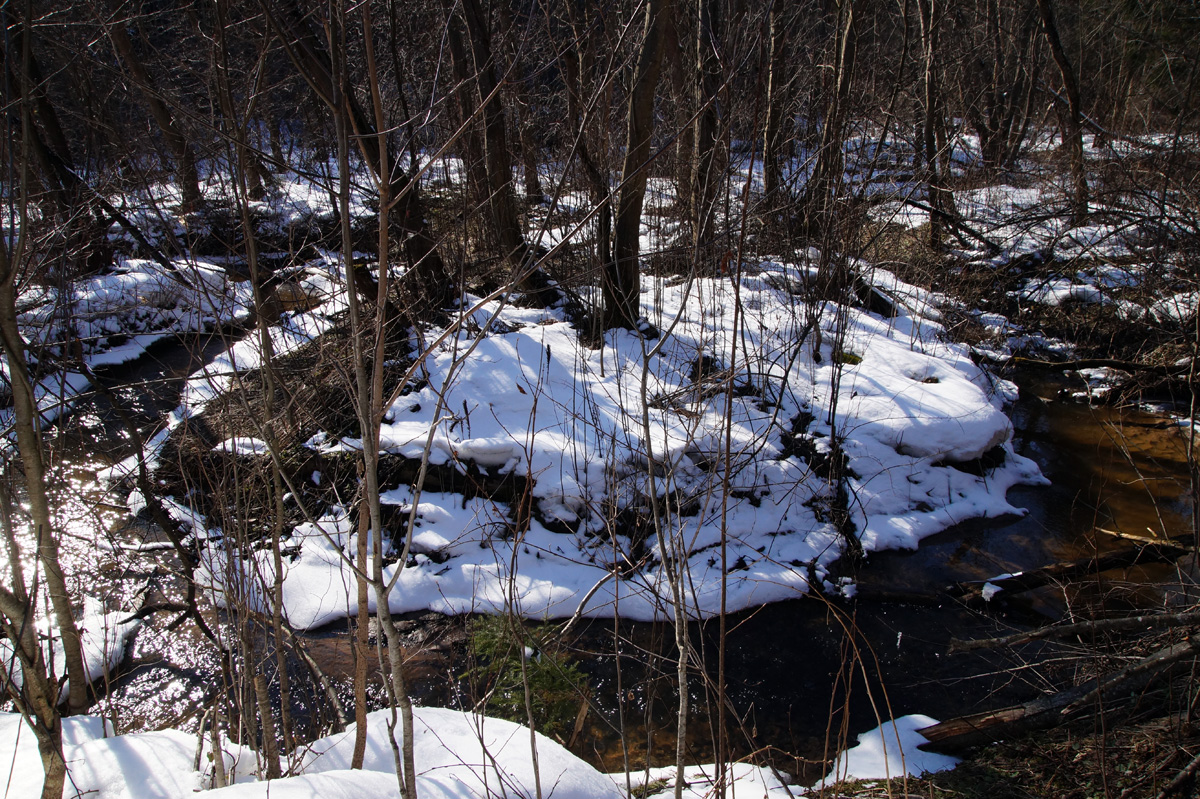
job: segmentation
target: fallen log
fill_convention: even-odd
[[[939,752],[952,753],[1036,730],[1054,727],[1076,718],[1085,710],[1099,704],[1099,712],[1107,716],[1120,710],[1121,704],[1114,695],[1119,691],[1126,697],[1135,694],[1159,678],[1171,672],[1173,666],[1183,660],[1200,655],[1200,637],[1193,637],[1163,648],[1119,671],[1090,680],[1078,686],[1038,698],[1027,703],[960,717],[936,724],[918,731],[929,742],[920,748]]]
[[[1200,625],[1200,611],[1173,614],[1159,613],[1117,618],[1095,620],[1071,624],[1047,626],[1034,630],[1001,637],[969,640],[952,639],[949,652],[958,652],[1019,645],[1045,639],[1060,639],[1083,635],[1096,636],[1119,632],[1142,631],[1193,625]]]
[[[1189,552],[1187,548],[1167,543],[1154,543],[1134,546],[1101,555],[1070,561],[1056,563],[1035,570],[982,582],[960,582],[950,587],[948,594],[968,604],[986,601],[995,595],[996,591],[985,592],[986,585],[1007,593],[1019,593],[1048,585],[1099,573],[1107,570],[1151,563],[1170,563]]]
[[[1083,369],[1108,368],[1133,373],[1144,372],[1169,377],[1177,377],[1186,376],[1190,369],[1190,364],[1174,365],[1158,365],[1108,358],[1094,358],[1065,361],[1051,361],[1018,356],[1014,356],[1009,363],[1016,365],[1066,371],[1078,371]]]

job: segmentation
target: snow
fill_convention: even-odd
[[[1005,406],[1014,390],[976,367],[968,348],[948,342],[940,307],[948,301],[867,263],[851,262],[858,277],[897,304],[899,316],[886,320],[863,309],[809,304],[816,252],[743,263],[738,293],[728,278],[644,279],[641,311],[664,335],[654,342],[620,330],[607,334],[602,349],[588,349],[560,311],[520,309],[466,295],[456,327],[422,331],[425,341],[447,334],[440,346],[417,352],[419,378],[387,409],[380,448],[389,456],[423,459],[464,475],[515,476],[529,480],[536,516],[521,530],[507,502],[398,487],[383,500],[416,516],[411,565],[386,565],[392,611],[510,611],[536,618],[587,615],[659,620],[671,616],[671,583],[687,570],[686,614],[714,614],[724,584],[730,612],[814,590],[853,596],[853,581],[829,576],[846,540],[828,520],[834,497],[821,466],[844,454],[852,531],[865,552],[914,547],[925,537],[964,520],[1024,513],[1005,499],[1011,486],[1044,482],[1034,463],[1014,454]],[[120,256],[114,269],[61,288],[31,287],[21,295],[20,324],[44,362],[35,394],[47,424],[64,414],[91,383],[69,359],[77,354],[93,370],[132,362],[169,335],[245,324],[250,314],[250,286],[232,275],[238,259],[172,257],[172,270],[144,257]],[[1130,265],[1135,232],[1107,222],[1071,227],[1060,213],[1062,188],[1050,182],[955,190],[955,205],[1001,252],[962,251],[978,269],[1021,270],[1009,299],[1016,305],[1112,304],[1124,317],[1177,325],[1195,317],[1200,297],[1174,262]],[[534,793],[528,729],[455,711],[417,709],[419,793],[427,797]],[[99,719],[67,719],[64,728],[74,788],[92,797],[186,796],[211,784],[211,774],[195,773],[195,737],[173,730],[106,738]],[[284,564],[284,610],[297,628],[313,628],[347,615],[355,608],[348,554],[356,550],[356,526],[345,508],[330,506],[291,532],[296,559]],[[323,739],[291,757],[302,773],[269,783],[248,781],[217,792],[231,797],[396,796],[385,714],[372,714],[368,771],[348,772],[351,732]],[[303,298],[269,330],[275,354],[296,353],[342,323],[344,267],[338,254],[324,252],[286,275]],[[927,717],[907,716],[863,734],[817,788],[841,778],[874,779],[950,768],[955,760],[917,750]],[[872,218],[913,228],[928,224],[928,213],[912,206],[911,151],[855,135],[848,143],[847,181],[880,199]],[[220,531],[184,496],[163,501],[200,543],[203,577],[220,602],[227,586],[262,602],[274,565],[223,548]],[[179,405],[146,449],[151,462],[175,429],[264,361],[257,332],[233,337],[225,350],[188,380]],[[334,214],[329,187],[317,179],[282,174],[254,210],[267,228],[288,234]],[[89,676],[94,680],[116,664],[138,625],[89,602],[81,621]],[[10,796],[36,795],[40,772],[32,735],[11,713],[0,718],[0,774]],[[539,735],[542,782],[556,797],[616,795],[609,780]],[[970,311],[990,338],[974,350],[1001,361],[1022,350],[1067,352],[1069,347],[997,314]],[[774,797],[793,794],[770,770],[735,764],[733,792]],[[179,202],[172,187],[154,187],[126,213],[139,226],[164,233],[156,204]],[[552,222],[533,238],[550,247],[594,234],[594,223]],[[646,252],[674,243],[676,223],[648,217],[641,240]],[[950,143],[954,175],[980,159],[977,138],[959,134]],[[320,432],[306,445],[325,454],[361,451],[364,442]],[[427,164],[426,180],[462,184],[462,162],[448,157]],[[217,443],[216,452],[261,456],[266,443],[245,434]],[[671,497],[660,536],[627,521]],[[686,796],[709,792],[713,766],[690,766]],[[646,208],[671,208],[671,181],[650,180]],[[353,191],[351,216],[369,215],[369,183],[359,179]],[[734,161],[751,192],[762,189],[761,163]],[[1115,378],[1111,370],[1079,373],[1097,395]],[[563,210],[587,212],[590,198],[574,192],[556,200]],[[1155,299],[1125,297],[1152,278],[1165,281]],[[64,670],[52,627],[41,623],[57,674]],[[784,167],[786,180],[803,179],[811,165],[802,157]],[[723,541],[736,571],[721,574],[713,549]],[[1149,137],[1111,143],[1123,151],[1162,145]],[[870,182],[851,162],[881,156]],[[1001,464],[985,470],[970,462],[999,451]],[[1045,151],[1061,145],[1056,136],[1041,136],[1031,149]],[[182,217],[167,235],[200,234]],[[1002,574],[983,585],[987,599],[1003,588]],[[309,174],[337,172],[332,164],[309,163]],[[2,409],[0,426],[11,426],[11,409]],[[675,773],[654,768],[650,781]],[[131,511],[145,503],[132,491]],[[215,177],[206,192],[224,191]],[[129,473],[132,459],[111,472]]]
[[[415,751],[414,758],[418,772],[418,795],[456,797],[536,795],[536,779],[529,729],[515,723],[454,710],[435,708],[414,708]],[[621,796],[609,779],[553,741],[538,734],[536,764],[544,794],[561,799],[601,799]],[[308,744],[301,768],[306,773],[339,772],[349,767],[353,750],[354,726],[343,733]],[[364,769],[395,774],[394,758],[388,735],[389,711],[378,711],[368,715],[369,737]]]
[[[264,455],[269,453],[269,446],[265,441],[253,437],[240,436],[227,439],[214,447],[214,451],[235,455],[252,456]]]
[[[369,738],[363,771],[349,771],[356,728],[312,742],[293,753],[287,762],[296,764],[294,775],[268,782],[255,779],[249,753],[235,746],[243,760],[235,776],[238,783],[212,792],[212,768],[196,771],[196,762],[209,763],[207,746],[197,759],[197,737],[174,729],[106,737],[99,717],[64,720],[64,740],[69,775],[66,795],[105,799],[183,799],[199,792],[220,797],[288,799],[397,797],[398,789],[389,730],[390,710],[368,714]],[[544,795],[561,799],[619,799],[621,794],[611,780],[552,740],[536,734],[536,775],[529,729],[517,724],[458,711],[433,708],[414,708],[418,795],[423,797],[450,799],[535,795],[539,776]],[[5,799],[37,796],[43,773],[32,733],[17,714],[0,714],[0,751],[16,753],[0,763],[13,762],[12,774],[7,775]],[[233,765],[226,751],[226,766]]]
[[[192,795],[200,785],[194,767],[196,737],[176,730],[138,733],[86,742],[71,752],[66,794],[84,796],[94,799],[181,799]]]
[[[399,792],[396,777],[375,771],[339,770],[316,774],[303,775],[270,781],[245,783],[205,792],[203,796],[222,799],[397,799]],[[418,779],[420,799],[450,799],[464,795],[441,791],[437,782]]]
[[[252,753],[227,743],[224,757],[232,785],[214,790],[208,743],[197,758],[197,736],[172,729],[115,736],[100,717],[64,718],[64,750],[68,768],[67,796],[87,796],[96,799],[183,799],[198,793],[223,799],[374,799],[392,799],[399,795],[389,729],[391,710],[368,714],[368,743],[362,770],[350,770],[356,727],[311,742],[290,755],[293,774],[269,782],[255,777]],[[415,749],[418,795],[432,799],[459,799],[535,795],[540,780],[542,794],[560,799],[618,799],[624,795],[625,773],[602,774],[547,737],[536,734],[536,767],[528,727],[457,710],[414,707]],[[729,795],[770,799],[807,795],[843,779],[882,779],[952,769],[957,759],[916,749],[925,741],[918,730],[937,722],[925,716],[909,715],[858,736],[858,745],[840,753],[830,774],[810,790],[789,783],[789,775],[747,763],[731,763],[725,768]],[[0,784],[7,786],[3,799],[38,796],[43,773],[34,737],[19,714],[0,713],[0,752],[12,753],[0,760]],[[709,796],[718,774],[715,765],[687,766],[684,796],[693,799]],[[676,769],[667,767],[635,771],[627,776],[634,789],[656,783],[666,786],[649,797],[670,797]]]
[[[804,788],[788,784],[789,775],[767,768],[745,763],[731,763],[726,765],[725,774],[726,795],[732,799],[791,799],[805,794]],[[715,795],[714,789],[719,775],[715,764],[705,764],[685,767],[684,778],[687,783],[681,795],[687,799],[709,799]],[[662,790],[643,794],[646,799],[667,799],[674,796],[675,767],[659,767],[634,772],[629,775],[631,787],[636,791],[644,786],[660,783],[664,786]],[[608,775],[623,791],[626,784],[626,776],[622,771]]]
[[[536,513],[527,530],[513,532],[508,503],[397,487],[383,501],[407,513],[416,501],[415,558],[397,577],[395,563],[383,570],[397,582],[389,600],[392,611],[515,612],[531,617],[610,616],[647,620],[669,617],[672,571],[680,553],[691,573],[687,613],[702,617],[718,612],[723,579],[728,609],[741,609],[825,588],[825,577],[846,544],[820,508],[833,500],[828,482],[816,472],[836,436],[847,458],[853,522],[865,551],[908,546],[965,519],[1022,514],[1004,498],[1011,485],[1043,482],[1036,465],[1011,451],[1012,428],[1002,406],[1012,395],[978,369],[965,347],[945,342],[934,297],[882,269],[862,267],[861,277],[895,300],[900,315],[888,320],[860,309],[796,302],[812,272],[809,266],[767,261],[745,265],[738,296],[727,278],[645,281],[642,309],[664,336],[651,343],[628,331],[610,331],[601,350],[582,347],[578,332],[553,310],[516,308],[468,296],[460,320],[419,362],[425,384],[398,397],[385,414],[379,447],[385,454],[416,459],[463,474],[514,475],[530,480]],[[284,564],[284,604],[291,624],[311,629],[350,614],[355,604],[348,555],[356,548],[354,527],[343,508],[335,507],[291,531],[297,557]],[[178,418],[191,416],[229,383],[227,375],[260,362],[257,337],[248,336],[190,380]],[[274,578],[274,563],[264,553],[253,564],[222,549],[216,537],[204,553],[203,579],[219,595],[232,580],[240,593]],[[661,541],[651,532],[641,544],[619,514],[648,515],[653,495],[677,497],[692,510],[671,514]],[[319,433],[307,445],[326,455],[361,451],[362,441]],[[980,476],[954,467],[998,447],[1004,463]],[[787,451],[793,420],[808,415],[808,454]],[[329,324],[326,308],[292,316],[310,326],[309,341]],[[722,576],[712,550],[723,538],[737,570]],[[277,349],[301,345],[279,327]],[[246,454],[256,447],[226,441],[219,447]],[[857,356],[841,367],[834,350]]]
[[[789,775],[775,770],[746,763],[726,764],[725,776],[727,795],[734,798],[779,799],[806,796],[825,796],[829,787],[843,781],[858,780],[882,780],[921,775],[953,768],[960,761],[954,757],[922,751],[917,747],[927,742],[918,731],[938,722],[925,715],[909,715],[885,723],[858,736],[856,745],[839,753],[829,774],[809,789],[791,783]],[[636,791],[649,785],[662,786],[653,793],[645,794],[648,799],[667,799],[673,795],[677,773],[675,767],[657,767],[628,774],[629,785]],[[719,774],[715,764],[687,766],[684,770],[685,785],[682,795],[687,799],[706,799],[713,796]],[[627,776],[623,771],[607,775],[624,790]]]
[[[41,795],[44,775],[35,736],[20,715],[15,713],[0,713],[0,786],[5,789],[0,795],[4,799],[26,799]],[[99,716],[66,717],[62,721],[63,744],[69,766],[80,761],[74,754],[83,743],[103,738],[107,731],[107,723]]]
[[[819,789],[841,781],[856,779],[862,780],[887,779],[905,776],[915,776],[950,769],[960,762],[957,758],[919,750],[919,746],[928,742],[918,731],[938,722],[925,715],[908,715],[883,724],[858,736],[858,745],[839,754],[836,764],[829,774],[815,787]]]

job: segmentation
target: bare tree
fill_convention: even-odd
[[[196,162],[192,147],[183,133],[126,31],[129,22],[120,16],[121,10],[116,0],[108,0],[116,19],[111,19],[105,27],[110,40],[142,96],[163,136],[163,140],[175,161],[175,175],[182,197],[182,207],[185,212],[197,210],[202,199]]]
[[[825,100],[814,164],[801,201],[805,228],[810,235],[826,238],[831,232],[837,216],[835,205],[842,192],[844,160],[844,139],[857,51],[856,0],[833,0],[833,17],[832,67],[826,80]]]
[[[696,3],[697,17],[695,48],[695,69],[698,76],[696,99],[697,113],[694,134],[694,170],[691,182],[691,215],[694,228],[694,242],[698,247],[707,245],[712,237],[717,193],[723,171],[720,134],[718,127],[718,94],[722,81],[722,61],[723,45],[721,7],[719,0],[700,0]]]
[[[786,62],[786,51],[795,17],[782,3],[772,3],[769,10],[769,49],[767,83],[765,92],[767,105],[763,138],[764,202],[771,215],[780,204],[781,165],[782,131],[785,110],[788,104],[788,89],[792,82],[792,67]]]
[[[17,109],[21,137],[10,136],[5,143],[11,156],[5,182],[14,203],[14,237],[0,242],[0,346],[4,352],[13,413],[12,426],[19,452],[19,466],[9,450],[4,459],[4,484],[0,486],[0,513],[11,585],[0,585],[0,626],[12,645],[15,662],[0,664],[0,681],[34,731],[45,770],[43,797],[61,797],[66,771],[62,751],[59,678],[37,632],[43,611],[39,607],[39,595],[44,589],[49,597],[49,610],[59,631],[54,644],[62,647],[66,669],[68,713],[80,713],[88,708],[88,685],[80,635],[61,562],[58,535],[51,513],[48,491],[48,474],[42,430],[44,422],[18,321],[16,296],[39,260],[32,255],[30,196],[34,179],[33,113],[28,85],[17,93],[7,81],[4,101]],[[22,491],[29,515],[28,537],[17,531],[25,526],[24,512],[15,513],[14,489]],[[31,38],[23,37],[20,75],[30,75]],[[35,547],[34,574],[28,574],[23,552],[22,537]],[[10,671],[17,665],[21,678]]]
[[[1059,71],[1067,101],[1067,111],[1065,128],[1063,133],[1064,145],[1068,153],[1071,185],[1070,204],[1072,225],[1085,225],[1089,215],[1089,189],[1084,158],[1082,98],[1078,76],[1063,44],[1050,0],[1037,0],[1044,31],[1054,60]]]
[[[259,4],[296,70],[323,104],[334,113],[345,113],[362,157],[378,180],[389,180],[390,212],[387,219],[397,225],[410,268],[405,281],[418,298],[413,307],[442,307],[454,296],[454,284],[449,278],[433,236],[421,193],[419,178],[423,166],[411,162],[406,169],[402,167],[393,148],[388,148],[383,158],[379,147],[367,144],[376,140],[375,124],[363,109],[353,91],[341,91],[334,84],[328,52],[312,30],[309,22],[292,3],[277,3],[272,0],[259,0]],[[369,302],[374,295],[373,286],[362,286],[359,293]]]
[[[654,128],[654,98],[664,52],[666,26],[672,24],[672,0],[647,0],[643,39],[628,97],[626,148],[621,176],[621,184],[615,227],[613,260],[606,266],[603,276],[606,327],[636,328],[639,315],[639,296],[640,286],[639,263],[641,214],[651,162],[652,139]]]

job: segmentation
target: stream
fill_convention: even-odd
[[[890,717],[919,712],[941,719],[1027,699],[1042,685],[1037,667],[1017,669],[998,652],[947,655],[950,638],[995,635],[1026,625],[1083,614],[1102,600],[1109,608],[1160,606],[1189,600],[1172,567],[1138,567],[1070,585],[1040,589],[981,610],[967,608],[940,593],[951,582],[977,581],[1127,546],[1131,543],[1099,529],[1150,539],[1190,534],[1192,524],[1184,430],[1175,419],[1143,410],[1094,407],[1059,397],[1072,383],[1067,377],[1026,372],[1015,375],[1022,394],[1012,411],[1018,451],[1037,462],[1053,485],[1010,489],[1010,503],[1030,510],[1024,518],[965,522],[925,540],[917,550],[875,553],[852,569],[864,599],[849,601],[806,596],[727,617],[726,660],[731,756],[767,753],[775,764],[803,780],[819,778],[844,741]],[[106,399],[92,395],[80,401],[53,441],[54,465],[61,477],[55,499],[64,535],[64,567],[78,593],[100,598],[109,609],[133,610],[144,586],[171,596],[180,589],[172,553],[127,553],[97,544],[99,539],[154,540],[152,526],[123,512],[124,497],[105,496],[95,484],[95,471],[130,453],[126,433]],[[668,625],[594,620],[580,624],[569,644],[571,657],[589,677],[591,705],[569,741],[574,752],[605,770],[671,763],[674,755],[674,641]],[[114,720],[119,731],[175,726],[194,727],[220,668],[216,654],[190,625],[170,626],[176,614],[158,613],[136,635],[124,666],[103,691],[99,710]],[[116,399],[146,428],[174,407],[185,375],[224,346],[215,333],[163,341],[134,363],[109,368],[99,376],[119,388]],[[463,703],[462,675],[469,662],[464,622],[432,614],[410,614],[403,622],[416,698],[422,703]],[[691,678],[694,715],[688,740],[691,762],[712,762],[715,703],[707,700],[703,676],[717,677],[719,623],[714,619],[689,630],[701,665]],[[305,635],[308,650],[347,695],[352,669],[349,638],[343,623]],[[871,595],[909,596],[914,601],[877,601]]]

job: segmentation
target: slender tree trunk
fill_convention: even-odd
[[[597,263],[606,266],[611,261],[612,209],[609,203],[609,181],[607,171],[603,164],[597,164],[589,140],[589,119],[595,116],[607,120],[605,103],[597,114],[585,114],[583,98],[585,94],[584,78],[591,75],[592,48],[587,26],[581,21],[576,4],[568,2],[568,12],[576,43],[574,49],[563,54],[560,61],[567,84],[568,117],[576,134],[576,150],[587,184],[592,202],[601,207],[597,213],[597,231],[595,239]],[[607,96],[607,88],[602,92]]]
[[[769,12],[769,54],[766,96],[767,103],[763,144],[764,202],[769,213],[774,215],[774,209],[779,203],[779,194],[781,183],[781,169],[779,157],[780,139],[784,108],[786,101],[784,87],[790,82],[784,57],[789,31],[786,13],[778,3],[773,3]]]
[[[0,662],[0,683],[35,735],[44,772],[43,799],[61,799],[66,773],[62,744],[62,724],[59,709],[59,686],[47,666],[44,650],[38,641],[36,618],[36,601],[27,590],[22,549],[14,528],[13,499],[8,487],[11,464],[6,462],[0,478],[0,529],[3,533],[12,590],[0,582],[0,633],[7,637],[20,670],[23,685],[17,690],[14,675],[8,673],[8,663]],[[0,270],[7,272],[9,263],[7,246],[0,245]]]
[[[523,172],[523,187],[529,203],[541,203],[545,200],[538,169],[540,146],[535,103],[532,97],[533,77],[531,66],[523,55],[525,39],[532,33],[532,22],[525,17],[525,31],[519,31],[511,7],[501,3],[494,6],[499,15],[506,35],[502,35],[508,73],[517,77],[510,82],[510,103],[514,116],[514,125],[518,134]]]
[[[934,18],[934,0],[917,0],[920,21],[922,50],[922,92],[923,96],[922,149],[923,170],[927,192],[927,200],[931,209],[929,225],[929,246],[936,250],[942,247],[945,209],[945,190],[942,184],[939,168],[939,149],[937,141],[938,117],[941,112],[936,73],[937,33]]]
[[[654,96],[662,62],[665,26],[671,24],[672,0],[647,0],[644,38],[629,94],[627,117],[627,143],[622,172],[622,183],[616,217],[613,260],[607,266],[603,274],[603,290],[605,305],[605,327],[636,328],[639,314],[640,280],[639,272],[640,222],[650,163],[651,143],[654,127]]]
[[[6,687],[18,710],[26,720],[35,735],[44,772],[43,799],[62,799],[67,767],[63,755],[61,715],[58,710],[58,685],[50,678],[43,651],[36,637],[36,625],[33,621],[34,607],[24,593],[24,579],[14,581],[12,593],[0,584],[0,629],[8,638],[21,669],[22,689],[17,691],[13,682],[14,675],[7,674],[7,663],[0,662],[0,682]],[[11,518],[6,512],[5,532],[13,545]],[[10,566],[19,567],[10,550]]]
[[[20,334],[16,309],[16,266],[10,261],[6,246],[0,246],[0,337],[8,368],[14,413],[13,426],[23,467],[26,498],[32,522],[37,555],[64,653],[68,682],[68,710],[73,714],[84,712],[88,706],[88,681],[83,659],[81,639],[61,564],[58,538],[53,526],[46,481],[47,469],[44,459],[40,416],[26,357],[24,341]]]
[[[816,162],[805,192],[804,206],[805,226],[809,235],[815,235],[828,244],[836,222],[835,204],[842,189],[844,164],[844,128],[855,63],[856,44],[854,0],[836,0],[838,19],[834,43],[834,70],[823,122],[820,132]]]
[[[516,205],[505,116],[491,44],[491,32],[488,17],[478,0],[459,0],[470,41],[477,89],[483,109],[484,127],[484,145],[490,210],[498,235],[503,257],[510,268],[519,269],[527,249]]]
[[[190,144],[180,130],[174,118],[145,66],[142,62],[125,30],[125,20],[118,19],[107,25],[107,31],[116,51],[139,90],[163,136],[163,140],[174,160],[174,172],[182,197],[182,207],[185,212],[196,211],[201,201],[198,173],[195,157]],[[112,8],[114,13],[120,13],[120,8]]]
[[[1082,101],[1079,80],[1061,39],[1050,0],[1036,0],[1052,56],[1059,70],[1067,98],[1068,110],[1064,133],[1064,145],[1068,153],[1071,177],[1071,224],[1077,226],[1086,224],[1089,214],[1089,188],[1086,175],[1082,134],[1083,122]]]
[[[234,195],[238,208],[253,299],[257,310],[255,322],[262,359],[262,373],[264,385],[262,432],[270,450],[279,450],[279,422],[277,404],[283,391],[275,365],[274,347],[265,310],[267,302],[258,250],[257,236],[251,212],[251,178],[256,168],[247,129],[261,86],[257,76],[252,80],[246,107],[240,112],[235,106],[227,39],[228,21],[228,0],[218,0],[215,38],[219,104],[233,152],[234,173],[233,180]],[[283,624],[283,568],[281,546],[284,516],[283,499],[283,479],[278,460],[271,458],[271,486],[274,509],[270,540],[273,574],[269,589],[271,597],[270,618],[280,697],[280,726],[285,748],[291,752],[295,744],[292,735],[290,682]],[[256,666],[255,689],[258,696],[262,730],[268,778],[281,776],[279,745],[265,675],[266,651]]]
[[[410,268],[406,280],[417,295],[415,307],[430,306],[440,309],[454,298],[455,288],[447,273],[430,229],[418,181],[410,179],[418,167],[413,163],[410,173],[400,168],[392,150],[367,144],[377,140],[377,130],[351,92],[335,91],[328,53],[292,3],[259,0],[259,4],[297,71],[316,95],[333,113],[345,113],[349,129],[355,136],[363,158],[380,181],[390,181],[390,221],[400,229],[406,259]]]
[[[471,119],[478,105],[476,94],[472,91],[473,83],[468,54],[461,28],[452,19],[447,22],[446,37],[455,83],[454,97],[459,117],[458,124],[462,126],[461,145],[458,151],[463,162],[467,188],[467,198],[473,209],[476,204],[481,206],[488,201],[489,187],[484,149],[476,121]]]
[[[711,243],[716,206],[717,191],[723,169],[719,155],[721,144],[718,129],[718,92],[721,82],[721,50],[722,46],[720,0],[699,0],[695,45],[695,66],[698,76],[696,102],[698,113],[695,124],[695,153],[692,186],[691,213],[693,225],[693,242],[697,248]]]
[[[520,101],[521,109],[519,119],[520,140],[524,174],[523,178],[525,194],[530,203],[544,203],[544,193],[541,185],[538,160],[539,148],[538,135],[534,121],[534,113],[532,104],[522,91]]]
[[[677,204],[680,214],[690,214],[693,195],[692,187],[695,147],[695,126],[692,122],[692,100],[696,94],[691,85],[679,36],[679,25],[666,25],[664,32],[666,38],[664,56],[667,60],[669,77],[677,108],[675,117],[678,133],[675,145],[675,175]]]

